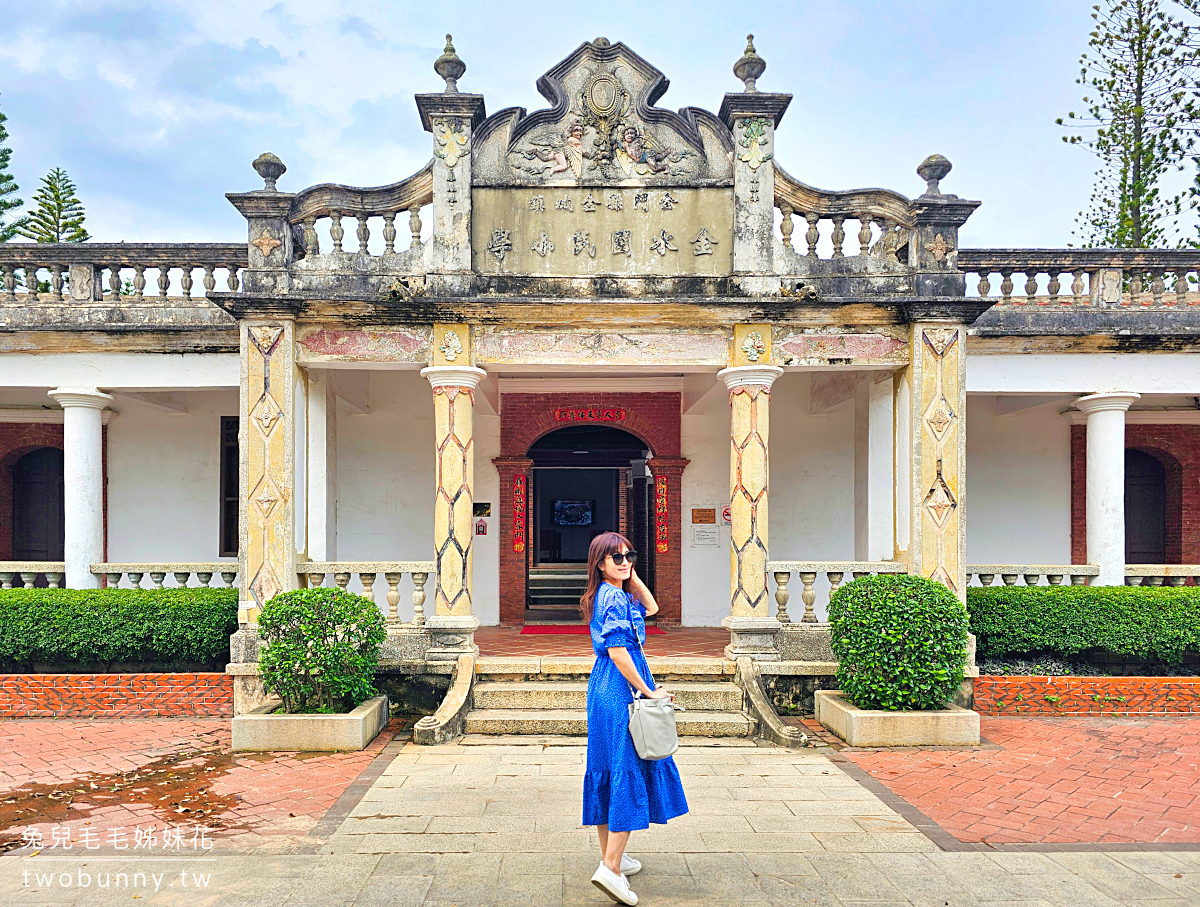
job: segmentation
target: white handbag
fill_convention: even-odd
[[[629,730],[638,758],[649,761],[659,761],[673,755],[679,748],[675,712],[685,710],[669,698],[646,698],[630,684],[634,699],[629,705]]]
[[[635,698],[629,705],[629,730],[638,758],[649,761],[658,761],[673,755],[679,748],[675,712],[684,710],[668,698],[647,698],[635,692]]]

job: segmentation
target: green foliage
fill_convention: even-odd
[[[1186,652],[1200,652],[1200,587],[1095,587],[1077,586],[969,588],[967,599],[971,630],[976,635],[978,657],[992,657],[1015,653],[1049,652],[1070,656],[1093,649],[1103,649],[1114,654],[1178,664]]]
[[[85,215],[83,205],[76,196],[76,187],[65,171],[60,168],[55,168],[43,178],[41,187],[34,197],[35,208],[18,232],[22,236],[40,243],[82,242],[90,238],[83,226]]]
[[[1100,161],[1088,212],[1079,216],[1086,247],[1146,248],[1180,243],[1177,223],[1185,202],[1194,201],[1196,194],[1163,195],[1162,179],[1172,171],[1181,170],[1192,161],[1200,113],[1197,73],[1200,68],[1200,29],[1172,16],[1168,10],[1197,13],[1200,0],[1106,0],[1104,7],[1093,7],[1094,30],[1090,33],[1089,52],[1082,55],[1079,84],[1084,86],[1086,115],[1067,114],[1066,125],[1086,130],[1089,136],[1064,136],[1064,142],[1088,146]]]
[[[22,199],[14,197],[19,188],[14,178],[8,171],[12,150],[3,145],[9,135],[4,125],[8,118],[0,111],[0,242],[7,242],[15,236],[27,220],[23,217],[17,217],[11,220],[6,220],[7,213],[21,208],[25,203]]]
[[[387,635],[384,620],[378,607],[366,598],[331,588],[314,588],[283,593],[268,601],[260,613],[258,625],[263,647],[260,653],[259,670],[266,689],[282,698],[286,712],[347,711],[377,694],[373,682],[380,647]]]
[[[237,629],[237,593],[235,589],[184,588],[156,590],[122,589],[81,590],[45,589],[0,591],[0,666],[12,671],[29,671],[36,663],[74,669],[128,663],[167,665],[222,662],[228,658],[229,637]]]
[[[943,708],[963,681],[967,652],[967,613],[962,603],[942,584],[920,577],[904,575],[865,576],[839,588],[829,606],[833,650],[839,661],[837,678],[840,690],[856,706],[869,709],[918,710]]]

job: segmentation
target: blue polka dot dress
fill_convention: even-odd
[[[632,688],[607,653],[610,647],[626,647],[640,675],[652,690],[656,686],[640,646],[645,640],[644,608],[627,593],[608,583],[602,583],[596,596],[590,628],[596,660],[590,676],[587,694],[588,730],[587,764],[583,790],[583,826],[607,824],[614,833],[648,828],[651,823],[662,824],[689,811],[674,758],[645,762],[637,756],[628,727]]]

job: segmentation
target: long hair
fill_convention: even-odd
[[[580,600],[580,609],[584,621],[590,623],[596,594],[605,580],[601,571],[601,567],[608,556],[620,551],[623,545],[628,551],[634,548],[626,537],[616,532],[604,532],[593,538],[589,546],[588,561],[588,579],[586,588]]]

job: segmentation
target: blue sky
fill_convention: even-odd
[[[938,151],[955,164],[942,189],[984,202],[963,230],[963,246],[1066,246],[1090,192],[1094,162],[1085,149],[1063,145],[1055,118],[1081,108],[1077,65],[1091,25],[1091,0],[906,0],[823,2],[545,3],[475,2],[440,3],[261,0],[6,3],[5,39],[0,46],[0,109],[8,115],[13,171],[28,201],[45,171],[60,165],[74,178],[87,209],[87,226],[96,241],[238,241],[245,225],[223,194],[259,187],[249,162],[264,149],[278,154],[289,168],[279,187],[292,192],[319,181],[378,186],[407,176],[431,157],[431,138],[421,129],[412,94],[442,88],[431,67],[450,31],[468,68],[459,88],[484,94],[489,113],[508,106],[543,107],[534,81],[585,39],[621,40],[664,72],[672,84],[659,106],[718,108],[723,94],[740,88],[731,71],[750,31],[769,66],[758,87],[795,95],[777,137],[777,157],[790,174],[830,190],[882,185],[915,196],[924,187],[913,170],[926,155]]]

